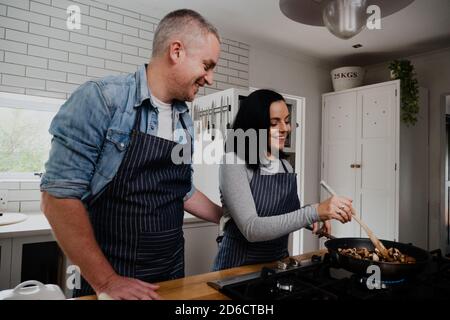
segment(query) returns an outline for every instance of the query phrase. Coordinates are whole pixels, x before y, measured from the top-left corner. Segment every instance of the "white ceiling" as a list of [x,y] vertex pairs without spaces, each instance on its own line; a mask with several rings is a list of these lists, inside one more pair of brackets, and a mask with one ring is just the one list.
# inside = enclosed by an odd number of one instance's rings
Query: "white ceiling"
[[[271,51],[278,51],[293,55],[305,56],[334,64],[348,63],[366,65],[433,50],[450,47],[450,0],[415,0],[412,4],[400,11],[382,19],[382,30],[370,30],[366,29],[352,39],[344,40],[335,37],[324,27],[319,27],[300,24],[289,19],[282,14],[279,8],[279,0],[107,0],[101,0],[106,3],[133,10],[156,17],[161,17],[173,10],[181,8],[189,8],[200,12],[217,27],[222,35],[229,38],[247,43],[255,47],[265,47],[270,46]],[[362,44],[363,48],[355,49],[351,46],[358,43]]]

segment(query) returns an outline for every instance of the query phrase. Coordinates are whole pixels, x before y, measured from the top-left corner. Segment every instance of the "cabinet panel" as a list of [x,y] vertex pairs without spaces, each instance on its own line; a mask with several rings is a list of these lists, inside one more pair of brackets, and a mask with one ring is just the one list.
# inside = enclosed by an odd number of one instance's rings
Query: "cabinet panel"
[[10,289],[10,279],[11,263],[12,243],[12,239],[0,239],[0,290]]

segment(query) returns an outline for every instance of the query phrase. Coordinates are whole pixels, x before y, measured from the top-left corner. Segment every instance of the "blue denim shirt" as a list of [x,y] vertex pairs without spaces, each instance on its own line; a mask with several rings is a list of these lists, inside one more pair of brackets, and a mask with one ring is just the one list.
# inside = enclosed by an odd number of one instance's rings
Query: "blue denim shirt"
[[[86,203],[97,197],[116,174],[130,143],[131,133],[139,105],[143,107],[140,131],[153,135],[157,135],[158,129],[158,110],[149,103],[143,103],[146,99],[151,99],[146,76],[146,66],[142,64],[135,73],[117,76],[111,76],[101,79],[87,82],[79,87],[61,107],[52,122],[49,131],[53,136],[49,158],[45,166],[45,172],[41,181],[41,191],[45,191],[57,198],[68,198],[79,199]],[[180,117],[183,120],[192,139],[194,133],[192,120],[188,112],[188,108],[185,102],[173,101],[173,115],[174,141],[180,143],[186,143],[188,137],[182,128]],[[185,200],[196,191],[192,184],[190,192],[186,195]]]

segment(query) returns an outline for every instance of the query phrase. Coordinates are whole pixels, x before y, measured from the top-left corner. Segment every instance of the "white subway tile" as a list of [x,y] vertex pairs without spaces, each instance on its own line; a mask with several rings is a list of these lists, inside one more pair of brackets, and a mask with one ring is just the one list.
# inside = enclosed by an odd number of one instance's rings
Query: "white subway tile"
[[79,86],[76,84],[72,84],[63,82],[47,81],[46,82],[46,89],[50,91],[61,92],[63,92],[71,94]]
[[8,16],[14,18],[19,19],[25,21],[46,25],[48,26],[50,22],[50,18],[46,15],[44,15],[26,10],[23,10],[15,8],[10,7],[9,9],[8,7]]
[[94,0],[77,0],[77,2],[82,3],[86,5],[97,7],[105,10],[107,9],[107,5]]
[[30,10],[39,13],[46,15],[53,16],[62,19],[66,19],[68,16],[65,9],[55,8],[57,7],[41,4],[42,3],[31,2],[30,5]]
[[16,30],[21,31],[27,32],[28,30],[28,22],[20,20],[13,18],[6,17],[2,16],[0,16],[0,22],[2,27]]
[[37,182],[20,182],[20,189],[23,190],[40,190],[40,181],[35,181]]
[[0,39],[0,49],[2,50],[19,53],[26,53],[27,51],[27,46],[25,43],[21,43],[19,42]]
[[92,79],[93,79],[93,77],[80,75],[68,73],[67,78],[67,82],[70,83],[79,84],[79,85],[84,83]]
[[33,0],[33,1],[49,5],[51,5],[51,0]]
[[115,62],[113,61],[107,61],[109,60],[105,61],[105,68],[113,70],[115,70],[128,73],[135,72],[137,68],[136,67],[135,65],[128,64]]
[[131,26],[147,31],[153,31],[153,23],[146,22],[144,21],[138,20],[134,18],[126,17],[125,15],[124,20],[124,24]]
[[10,52],[5,52],[5,62],[8,62],[18,64],[26,65],[43,68],[47,68],[47,60],[43,58],[30,56],[28,55],[21,54]]
[[228,52],[229,49],[229,45],[224,43],[221,43],[221,51],[224,52]]
[[155,33],[146,31],[142,30],[139,30],[139,37],[146,40],[152,40],[152,42],[154,38],[154,34]]
[[234,69],[236,69],[242,71],[248,72],[249,70],[249,69],[248,65],[234,62],[230,61],[228,63],[228,67]]
[[71,32],[70,35],[70,41],[77,43],[84,44],[90,46],[96,47],[105,48],[105,40],[96,37],[92,37],[75,33]]
[[28,89],[25,89],[25,94],[29,95],[46,97],[53,98],[62,99],[66,99],[66,93],[54,92],[40,90],[30,89],[26,88]]
[[249,75],[248,72],[239,71],[239,78],[245,79],[247,80],[249,79]]
[[120,33],[107,31],[106,30],[93,27],[89,27],[89,35],[97,37],[104,39],[108,39],[113,41],[122,42],[122,36]]
[[151,58],[152,50],[145,49],[141,48],[139,48],[139,56],[144,57],[149,59]]
[[124,35],[123,38],[123,43],[151,50],[152,48],[153,42],[151,41],[144,40],[140,38],[134,37],[128,35]]
[[69,6],[74,5],[78,6],[82,15],[88,15],[89,13],[89,6],[72,1],[64,0],[54,0],[52,3],[53,6],[61,9],[66,10]]
[[119,14],[105,10],[99,9],[100,8],[91,7],[90,10],[90,16],[91,16],[99,18],[110,21],[114,21],[120,23],[124,22],[123,21],[123,16],[120,14]]
[[15,41],[19,40],[26,43],[33,44],[41,46],[45,46],[48,47],[49,41],[48,37],[41,36],[23,32],[12,30],[7,29],[6,32],[6,36],[5,38],[9,40],[15,40]]
[[40,191],[38,190],[9,190],[8,193],[8,201],[39,201],[40,199]]
[[116,75],[120,74],[120,72],[111,70],[108,70],[100,68],[90,67],[88,65],[87,70],[87,75],[93,77],[98,77],[98,78],[107,76],[112,75]]
[[0,3],[0,15],[5,16],[6,16],[6,10],[7,12],[6,8],[8,8],[4,5],[1,5]]
[[126,53],[133,55],[137,55],[139,49],[133,46],[122,44],[108,40],[106,44],[106,49]]
[[86,66],[84,65],[77,64],[59,61],[50,59],[49,62],[49,69],[60,71],[62,71],[79,74],[85,75],[86,73]]
[[51,38],[56,38],[62,40],[69,40],[69,32],[52,27],[43,26],[38,24],[30,23],[30,27],[29,32],[50,37]]
[[248,44],[242,43],[240,41],[239,46],[239,47],[244,49],[249,50],[250,48],[250,46]]
[[8,200],[7,207],[6,211],[11,212],[20,212],[20,202],[17,201],[13,202],[9,201]]
[[228,82],[228,76],[217,73],[214,73],[213,80],[214,81]]
[[133,36],[138,36],[138,29],[133,27],[127,26],[113,22],[107,21],[107,30],[112,30],[110,31],[118,32],[123,34],[127,34]]
[[123,62],[126,63],[138,65],[139,65],[150,62],[149,61],[149,57],[141,57],[130,55],[124,54],[122,55],[123,59]]
[[227,67],[228,65],[228,61],[223,59],[219,59],[217,64],[218,66]]
[[234,84],[242,86],[248,86],[248,80],[247,80],[233,77],[229,77],[229,78],[228,82],[232,84]]
[[239,62],[245,64],[249,64],[249,58],[241,56],[239,56]]
[[237,54],[241,56],[248,57],[249,53],[249,50],[232,46],[229,46],[229,52]]
[[46,48],[32,45],[28,45],[28,55],[36,56],[53,59],[65,61],[69,60],[68,59],[68,52],[64,51],[53,49]]
[[0,61],[4,61],[4,51],[1,51],[0,49]]
[[206,92],[203,94],[209,95],[207,94],[212,94],[217,92],[221,90],[217,89],[205,88],[204,92]]
[[160,19],[146,15],[141,14],[140,17],[141,20],[145,21],[150,22],[157,25],[159,23]]
[[87,52],[87,47],[86,45],[78,44],[66,41],[64,41],[56,39],[49,39],[49,47],[55,49],[66,50],[70,52],[74,52],[84,54],[88,53]]
[[0,180],[0,190],[9,190],[13,189],[18,190],[20,189],[20,182],[13,181],[15,182]]
[[220,57],[224,59],[233,61],[238,62],[239,62],[239,57],[238,55],[226,52],[221,52],[220,55]]
[[[217,69],[217,73],[233,76],[237,77],[238,75],[238,71],[236,70],[231,69],[218,66]],[[229,63],[231,63],[230,61]]]
[[[0,85],[0,91],[5,92],[11,93],[24,94],[25,92],[25,88],[21,87],[16,87],[10,86]],[[2,76],[2,80],[3,82],[3,78]]]
[[229,39],[223,38],[221,39],[223,43],[238,47],[239,45],[240,44],[236,41],[231,40]]
[[86,56],[87,55],[82,55],[74,53],[69,53],[69,62],[92,66],[102,68],[104,67],[104,59]]
[[66,74],[65,72],[55,71],[50,70],[31,67],[27,67],[26,74],[27,77],[36,78],[59,81],[66,81]]
[[45,87],[45,81],[40,79],[35,79],[18,76],[12,75],[8,75],[4,74],[2,77],[2,83],[3,85],[12,86],[16,86],[25,88],[44,89]]
[[29,9],[30,3],[29,5],[30,1],[28,0],[2,0],[2,4],[4,4],[9,6],[21,8],[27,10]]
[[90,16],[85,15],[81,17],[81,24],[82,28],[86,28],[85,25],[92,26],[100,28],[106,29],[106,20],[97,18]]
[[[56,17],[51,17],[50,23],[50,27],[64,30],[69,31],[69,30],[67,27],[67,21],[62,19],[54,18]],[[72,32],[86,34],[88,33],[88,26],[82,23],[81,26],[81,28],[79,29],[70,30]]]
[[26,213],[33,212],[40,212],[40,201],[23,201],[21,202],[20,203],[20,212]]
[[0,38],[4,39],[5,35],[5,28],[0,27]]
[[[6,63],[0,62],[0,67],[1,73],[5,74],[9,74],[23,76],[25,75],[25,66],[19,65],[18,64]],[[1,187],[0,185],[0,189],[2,189]]]
[[123,15],[131,17],[135,19],[139,19],[139,14],[131,11],[119,8],[113,6],[109,6],[109,11],[117,13]]
[[96,48],[94,47],[88,47],[88,55],[90,56],[102,58],[112,60],[119,61],[120,63],[121,59],[121,53],[116,52],[108,50]]
[[229,83],[217,82],[217,88],[221,90],[225,90],[231,88],[235,88],[238,86]]

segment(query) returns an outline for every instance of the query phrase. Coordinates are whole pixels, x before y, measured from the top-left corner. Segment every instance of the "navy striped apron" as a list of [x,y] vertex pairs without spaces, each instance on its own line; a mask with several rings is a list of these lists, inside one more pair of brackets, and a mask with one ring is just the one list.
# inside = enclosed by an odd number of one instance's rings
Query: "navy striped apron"
[[[275,261],[285,258],[289,256],[288,247],[288,242],[289,234],[272,240],[257,242],[250,242],[242,235],[232,218],[225,225],[223,237],[219,247],[219,251],[214,263],[213,270],[215,271],[244,265]],[[271,175],[262,175],[259,168],[255,172],[250,183],[250,187],[255,204],[258,216],[264,217],[280,215],[294,211],[300,208],[300,203],[298,198],[296,177],[296,173],[289,173],[283,161],[281,161],[285,172]]]
[[[100,196],[92,203],[87,206],[96,239],[102,251],[118,275],[139,279],[148,282],[157,282],[184,277],[184,238],[182,229],[184,212],[183,199],[191,187],[191,164],[174,164],[171,158],[171,151],[178,143],[139,131],[142,107],[138,109],[129,147],[116,175]],[[94,294],[93,290],[86,281],[82,278],[81,289],[74,292],[75,296]],[[190,137],[181,116],[180,120],[189,143]]]

